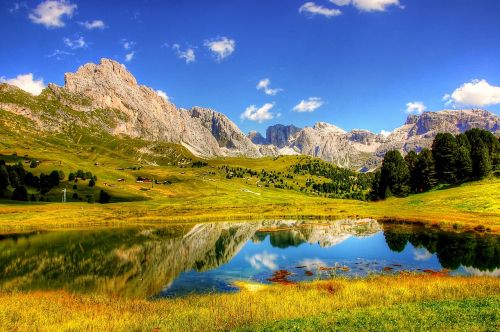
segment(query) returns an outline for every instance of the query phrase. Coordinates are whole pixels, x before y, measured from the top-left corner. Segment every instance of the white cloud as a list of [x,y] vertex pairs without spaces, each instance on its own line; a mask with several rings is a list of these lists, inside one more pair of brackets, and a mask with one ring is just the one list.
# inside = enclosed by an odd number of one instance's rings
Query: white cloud
[[64,0],[46,0],[39,4],[29,15],[31,21],[37,24],[41,24],[48,28],[59,28],[65,26],[63,19],[63,17],[71,18],[73,14],[77,7],[77,4],[72,4],[68,1]]
[[423,248],[414,248],[413,251],[414,260],[419,261],[425,261],[430,259],[433,255],[427,249]]
[[206,40],[204,44],[207,48],[215,54],[217,60],[220,61],[229,56],[235,51],[235,47],[236,45],[235,41],[226,37],[222,37],[210,40]]
[[24,75],[19,75],[15,78],[7,79],[3,77],[0,77],[0,83],[7,83],[18,87],[21,89],[34,95],[39,95],[45,87],[43,79],[34,79],[32,72]]
[[315,4],[314,2],[308,2],[304,4],[299,8],[299,13],[304,13],[308,15],[313,16],[319,15],[324,16],[328,18],[341,15],[342,13],[340,10],[327,8],[323,6]]
[[187,50],[182,51],[179,44],[174,44],[172,47],[172,49],[176,51],[177,56],[181,59],[186,60],[184,61],[188,64],[192,62],[195,62],[196,58],[195,51],[194,53],[194,49],[190,48],[185,49]]
[[251,266],[255,269],[259,270],[263,267],[265,267],[269,269],[269,270],[273,270],[277,269],[276,259],[277,260],[279,255],[267,253],[265,250],[263,253],[254,254],[254,255],[245,257],[245,260],[250,263]]
[[122,39],[121,42],[122,45],[125,50],[129,50],[133,48],[134,47],[136,43],[134,41],[130,41],[126,39]]
[[68,38],[63,38],[63,41],[66,46],[71,49],[75,50],[76,49],[85,48],[89,45],[85,42],[84,37],[79,37],[79,38],[72,40]]
[[247,119],[252,121],[256,121],[260,123],[264,122],[264,121],[273,119],[274,115],[270,110],[274,107],[274,103],[267,103],[262,106],[263,107],[258,108],[254,105],[252,105],[246,108],[245,112],[241,114],[241,118],[242,120]]
[[481,107],[500,104],[500,87],[490,85],[486,80],[476,80],[464,84],[460,87],[456,89],[453,93],[445,95],[443,98],[447,105],[458,106],[472,106]]
[[318,269],[321,267],[326,267],[327,265],[325,262],[317,258],[313,259],[304,259],[299,262],[298,265],[303,266],[304,266],[309,270],[313,270]]
[[270,88],[270,83],[271,85],[270,79],[266,78],[261,80],[260,80],[256,86],[257,90],[263,90],[265,94],[272,96],[274,96],[283,90],[279,88],[273,88],[275,89]]
[[98,29],[102,30],[106,27],[104,22],[101,20],[95,20],[91,21],[80,22],[78,23],[86,28],[86,29],[91,30]]
[[128,53],[125,56],[125,61],[128,62],[132,61],[135,56],[135,51],[132,51]]
[[309,97],[307,100],[303,100],[293,108],[293,111],[298,112],[313,112],[317,109],[321,107],[324,103],[321,98],[317,97]]
[[57,49],[53,52],[54,53],[48,55],[47,57],[52,58],[56,58],[56,60],[62,60],[67,56],[74,55],[74,53],[69,52]]
[[167,101],[169,101],[169,97],[164,91],[160,90],[156,90],[156,93],[161,97]]
[[393,133],[391,131],[381,130],[380,135],[385,136],[383,137],[387,137]]
[[403,8],[400,4],[399,0],[330,0],[330,2],[336,5],[340,6],[344,6],[352,4],[353,6],[362,11],[368,11],[366,12],[375,11],[385,11],[388,7],[393,6],[397,6]]
[[330,2],[338,6],[345,6],[351,4],[351,0],[330,0]]
[[14,13],[19,11],[21,9],[29,9],[26,3],[27,2],[14,2],[12,7],[9,10],[10,13]]
[[423,113],[427,108],[424,104],[424,103],[417,101],[413,102],[410,102],[406,104],[407,108],[406,107],[406,112],[410,114],[415,114],[419,115]]

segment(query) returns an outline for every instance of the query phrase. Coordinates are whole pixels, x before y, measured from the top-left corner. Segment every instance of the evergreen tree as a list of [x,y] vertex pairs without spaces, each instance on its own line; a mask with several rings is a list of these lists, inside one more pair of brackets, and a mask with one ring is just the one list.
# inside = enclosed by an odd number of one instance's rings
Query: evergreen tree
[[480,144],[479,145],[476,156],[477,158],[477,174],[476,174],[479,179],[481,179],[485,177],[491,172],[492,168],[492,166],[489,155],[488,148],[484,143]]
[[456,180],[456,151],[458,150],[458,146],[456,138],[452,134],[448,133],[438,133],[435,138],[433,142],[432,149],[433,158],[435,163],[436,174],[439,181],[445,183],[454,183]]
[[0,165],[0,197],[4,197],[6,189],[10,184],[9,175],[6,167],[4,163],[3,165]]
[[374,172],[371,187],[369,198],[372,200],[377,200],[381,198],[383,196],[380,189],[381,179],[380,181],[381,173],[381,172],[382,171],[378,170]]
[[411,192],[417,192],[416,173],[416,169],[415,169],[418,156],[416,152],[414,151],[410,151],[404,158],[406,163],[407,163],[410,174],[410,183],[409,181]]
[[403,197],[408,195],[410,191],[409,183],[410,177],[410,173],[407,165],[399,151],[393,149],[385,154],[381,170],[381,180],[380,189],[385,191],[381,198],[388,197],[389,192],[399,197]]
[[419,154],[417,160],[415,168],[415,176],[416,186],[417,192],[422,192],[427,191],[433,188],[436,184],[436,176],[434,162],[432,155],[432,152],[428,149],[424,148]]
[[463,133],[456,136],[457,143],[459,147],[462,146],[463,146],[470,150],[471,147],[470,144],[469,140],[466,134],[464,133]]
[[22,186],[18,186],[14,191],[12,195],[12,200],[23,201],[28,201],[28,193],[26,187]]
[[43,173],[41,173],[40,176],[40,192],[43,196],[44,195],[49,192],[52,188],[51,178]]
[[14,168],[10,168],[9,173],[8,171],[9,176],[9,180],[10,184],[13,188],[16,188],[21,185],[19,176],[18,176],[17,172]]
[[51,172],[49,176],[50,180],[49,180],[52,187],[55,187],[59,185],[60,181],[60,176],[58,171],[55,170]]
[[463,182],[468,180],[472,174],[472,160],[470,154],[470,149],[463,145],[459,147],[456,156],[456,167],[457,171],[456,172],[458,182]]
[[102,190],[100,192],[99,199],[99,203],[104,204],[109,203],[111,197],[106,191]]
[[[494,154],[497,149],[493,140],[489,139],[489,135],[484,133],[484,131],[477,129],[471,129],[466,132],[467,137],[470,143],[471,148],[470,155],[472,162],[472,176],[478,179],[482,178],[488,175],[492,168],[492,163],[490,157],[490,149]],[[487,144],[483,140],[484,137],[488,142]],[[488,148],[488,144],[492,145]]]

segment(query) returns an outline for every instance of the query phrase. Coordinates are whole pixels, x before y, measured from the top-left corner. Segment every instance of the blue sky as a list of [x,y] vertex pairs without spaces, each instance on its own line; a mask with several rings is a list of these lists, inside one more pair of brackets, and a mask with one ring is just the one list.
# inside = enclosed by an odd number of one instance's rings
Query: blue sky
[[477,107],[500,113],[500,1],[496,0],[257,0],[202,0],[130,1],[48,0],[22,1],[0,0],[0,37],[3,45],[0,54],[0,79],[37,91],[41,84],[51,82],[62,85],[64,72],[75,71],[80,65],[106,57],[121,61],[135,75],[140,83],[165,92],[177,106],[188,108],[195,106],[210,107],[227,115],[245,132],[256,130],[263,132],[267,126],[277,123],[311,126],[318,121],[330,122],[345,129],[362,128],[376,132],[393,129],[403,123],[409,112],[433,111],[449,108]]

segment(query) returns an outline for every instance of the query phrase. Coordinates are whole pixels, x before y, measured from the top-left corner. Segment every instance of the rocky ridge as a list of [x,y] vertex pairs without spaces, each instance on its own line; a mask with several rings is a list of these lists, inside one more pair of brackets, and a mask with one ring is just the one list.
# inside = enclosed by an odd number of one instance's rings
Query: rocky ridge
[[[154,142],[165,142],[181,144],[197,156],[205,158],[233,156],[257,157],[301,154],[317,157],[340,166],[360,170],[370,170],[375,168],[388,150],[397,149],[404,153],[414,150],[418,151],[431,145],[433,139],[438,132],[460,133],[472,128],[483,128],[500,136],[500,117],[486,110],[448,110],[437,112],[426,112],[421,115],[410,115],[404,124],[386,136],[359,129],[352,130],[348,132],[331,124],[320,122],[311,127],[299,128],[293,125],[272,125],[266,131],[266,138],[256,131],[245,135],[226,115],[207,108],[197,107],[187,110],[179,108],[150,88],[139,84],[133,75],[120,63],[107,59],[102,59],[99,64],[85,64],[74,73],[66,73],[64,87],[50,84],[39,97],[57,101],[59,105],[64,105],[65,109],[57,109],[44,113],[34,109],[42,104],[41,99],[35,99],[35,105],[27,103],[21,105],[7,98],[0,99],[0,109],[27,118],[41,132],[55,133],[64,132],[66,123],[76,123],[82,126],[96,126],[112,135],[122,135]],[[18,88],[5,84],[0,84],[0,95],[7,95]]]

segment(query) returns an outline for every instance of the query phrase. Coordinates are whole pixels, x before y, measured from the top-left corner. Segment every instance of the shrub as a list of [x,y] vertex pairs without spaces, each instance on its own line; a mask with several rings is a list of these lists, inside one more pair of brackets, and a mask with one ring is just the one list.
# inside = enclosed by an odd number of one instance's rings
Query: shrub
[[18,186],[14,191],[12,195],[12,200],[23,201],[28,201],[28,193],[26,187],[22,186]]

